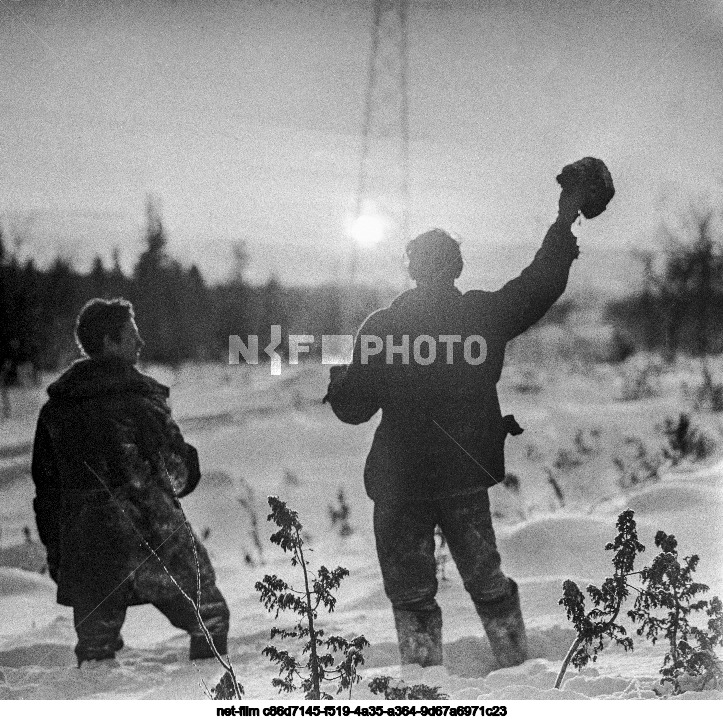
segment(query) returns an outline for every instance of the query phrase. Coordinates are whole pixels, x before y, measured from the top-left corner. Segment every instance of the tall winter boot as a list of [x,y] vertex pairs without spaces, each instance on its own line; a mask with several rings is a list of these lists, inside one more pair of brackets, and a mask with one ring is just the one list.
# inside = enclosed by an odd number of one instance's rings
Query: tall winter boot
[[442,618],[441,609],[437,608],[430,611],[411,611],[395,609],[393,610],[402,665],[417,664],[423,667],[441,665],[443,661],[442,632]]
[[[200,635],[191,635],[190,639],[189,656],[189,660],[198,660],[212,658],[216,657],[212,649],[205,637]],[[212,639],[215,647],[218,653],[224,657],[227,653],[227,636],[225,632],[221,634],[213,634]]]
[[476,602],[475,607],[481,619],[493,652],[500,667],[516,666],[528,659],[528,649],[525,628],[521,610],[518,588],[516,583],[510,579],[511,585],[511,595],[492,602]]

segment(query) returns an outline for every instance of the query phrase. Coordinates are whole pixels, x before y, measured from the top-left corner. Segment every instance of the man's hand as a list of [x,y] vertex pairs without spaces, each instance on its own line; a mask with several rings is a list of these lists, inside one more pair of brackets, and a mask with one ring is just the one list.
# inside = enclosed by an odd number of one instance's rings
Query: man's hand
[[330,380],[328,388],[327,393],[322,400],[322,404],[328,402],[329,396],[336,381],[338,381],[346,372],[349,365],[343,364],[341,365],[334,365],[330,367]]
[[560,197],[558,222],[570,226],[581,212],[588,219],[595,218],[603,212],[614,195],[615,191],[611,174],[602,160],[591,157],[585,157],[573,163],[566,165],[556,179],[563,189]]
[[575,186],[570,188],[562,190],[559,199],[559,206],[558,221],[568,226],[572,225],[578,217],[585,197],[585,192],[583,188],[579,186]]
[[348,365],[344,364],[339,365],[334,365],[330,367],[330,379],[332,383],[341,375],[348,369]]

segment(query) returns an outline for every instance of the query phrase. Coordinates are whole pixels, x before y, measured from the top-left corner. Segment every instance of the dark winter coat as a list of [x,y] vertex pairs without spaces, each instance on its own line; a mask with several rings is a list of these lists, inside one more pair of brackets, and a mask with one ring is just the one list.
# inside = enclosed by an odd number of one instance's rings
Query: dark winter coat
[[[160,562],[188,593],[196,589],[196,568],[191,536],[177,499],[193,490],[201,477],[196,449],[185,443],[167,404],[169,389],[118,358],[106,357],[77,361],[47,390],[50,398],[40,412],[33,450],[32,474],[36,489],[34,505],[40,538],[47,548],[49,571],[58,584],[57,602],[66,605],[87,604],[92,600],[99,603],[113,590],[121,588],[129,604],[152,602],[179,594]],[[214,573],[204,547],[196,540],[203,584],[214,581]],[[161,562],[151,555],[148,545],[156,551]]]
[[[565,290],[571,264],[578,254],[576,239],[569,229],[552,225],[532,262],[520,275],[495,292],[474,290],[463,294],[453,285],[429,289],[417,287],[401,294],[390,306],[375,312],[365,321],[356,339],[352,364],[333,373],[327,397],[336,415],[344,422],[356,424],[369,420],[380,408],[383,412],[364,471],[367,494],[373,499],[447,497],[495,484],[504,478],[504,443],[507,434],[521,432],[511,415],[503,419],[496,389],[503,365],[506,344],[541,318]],[[440,335],[481,336],[487,341],[485,362],[473,366],[465,361],[463,342],[453,344],[453,362],[447,363],[447,346],[439,342]],[[414,340],[423,334],[436,340],[436,358],[430,365],[414,362]],[[366,365],[361,360],[361,339],[365,335],[377,336],[385,342],[381,353],[369,356]],[[409,335],[409,363],[395,353],[390,364],[385,361],[391,335],[396,346],[403,344],[402,335]],[[427,342],[420,344],[420,355],[426,357],[430,349]],[[481,348],[476,344],[470,346],[471,356],[476,359]]]

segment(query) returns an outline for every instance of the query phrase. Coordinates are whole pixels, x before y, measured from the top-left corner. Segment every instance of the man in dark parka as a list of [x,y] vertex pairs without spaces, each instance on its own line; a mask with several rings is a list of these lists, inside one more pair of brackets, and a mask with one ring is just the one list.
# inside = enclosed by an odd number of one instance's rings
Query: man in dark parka
[[327,399],[340,420],[353,425],[367,421],[381,408],[383,412],[364,470],[365,487],[374,504],[374,531],[385,591],[392,604],[402,662],[426,666],[442,664],[442,613],[436,602],[435,526],[439,526],[486,631],[500,666],[516,665],[527,659],[527,643],[516,583],[502,573],[489,509],[488,488],[504,479],[504,446],[506,435],[522,432],[512,416],[502,416],[496,386],[502,369],[506,344],[540,319],[564,291],[572,261],[579,255],[576,240],[570,229],[583,202],[582,191],[568,188],[561,193],[558,218],[548,231],[533,261],[520,275],[495,292],[475,290],[462,294],[454,285],[464,266],[457,242],[438,228],[412,239],[407,246],[409,272],[416,285],[367,319],[357,335],[351,365],[333,367]]
[[205,548],[185,521],[178,499],[193,491],[200,479],[197,450],[184,441],[167,404],[169,389],[135,368],[142,345],[130,303],[121,299],[109,301],[97,299],[88,302],[77,318],[76,338],[86,357],[74,363],[48,390],[49,400],[40,411],[33,449],[32,474],[36,489],[34,506],[40,538],[46,546],[50,576],[57,582],[57,602],[74,608],[78,662],[112,658],[123,644],[120,633],[128,605],[152,603],[177,627],[190,633],[190,658],[206,658],[213,655],[191,605],[176,585],[195,600],[197,595],[197,569],[200,573],[200,613],[219,653],[226,653],[229,610],[215,583],[215,574]]

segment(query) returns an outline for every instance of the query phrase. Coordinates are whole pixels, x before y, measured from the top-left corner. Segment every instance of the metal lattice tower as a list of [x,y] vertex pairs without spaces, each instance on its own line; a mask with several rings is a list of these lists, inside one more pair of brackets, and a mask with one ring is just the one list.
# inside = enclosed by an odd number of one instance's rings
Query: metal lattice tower
[[[362,132],[362,145],[355,213],[357,219],[368,213],[382,215],[387,221],[384,243],[388,251],[401,259],[401,249],[408,238],[410,218],[409,175],[408,65],[408,44],[407,27],[409,0],[374,0],[372,34]],[[355,249],[352,259],[352,278],[356,272],[357,254]]]

